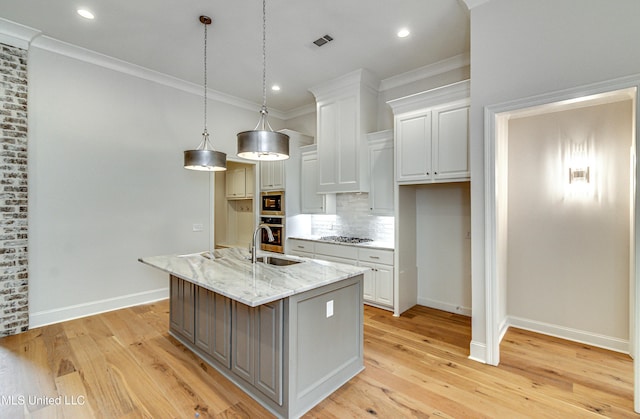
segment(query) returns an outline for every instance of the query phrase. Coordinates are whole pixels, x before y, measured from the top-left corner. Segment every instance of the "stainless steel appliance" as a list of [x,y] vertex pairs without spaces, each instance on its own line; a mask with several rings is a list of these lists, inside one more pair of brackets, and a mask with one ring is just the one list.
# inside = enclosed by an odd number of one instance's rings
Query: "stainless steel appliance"
[[261,193],[261,204],[260,202],[261,215],[265,215],[284,216],[285,212],[284,191],[266,191]]
[[261,245],[260,247],[262,250],[280,253],[284,253],[285,228],[284,223],[285,219],[281,216],[262,216],[260,222],[269,226],[273,235],[274,241],[270,242],[267,231],[262,228],[261,237]]

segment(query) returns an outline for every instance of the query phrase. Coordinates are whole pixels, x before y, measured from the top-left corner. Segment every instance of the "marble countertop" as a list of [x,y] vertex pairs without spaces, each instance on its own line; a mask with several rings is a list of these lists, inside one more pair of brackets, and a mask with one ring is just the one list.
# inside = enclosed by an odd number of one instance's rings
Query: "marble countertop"
[[321,240],[321,236],[316,236],[311,235],[307,236],[293,236],[287,237],[291,239],[312,241],[335,244],[339,245],[352,246],[385,250],[394,250],[394,243],[390,242],[382,241],[374,241],[358,243],[350,243],[328,240]]
[[265,255],[302,261],[302,263],[285,266],[275,266],[262,263],[251,264],[248,250],[240,248],[215,249],[212,259],[208,257],[208,252],[178,255],[153,256],[140,258],[139,261],[244,304],[254,307],[333,283],[366,272],[368,268],[294,256],[259,251],[258,256]]

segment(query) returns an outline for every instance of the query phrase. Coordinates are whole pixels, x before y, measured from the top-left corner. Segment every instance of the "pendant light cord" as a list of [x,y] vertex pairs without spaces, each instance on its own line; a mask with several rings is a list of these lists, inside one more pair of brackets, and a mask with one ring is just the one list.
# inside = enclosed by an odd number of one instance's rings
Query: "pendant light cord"
[[263,76],[262,80],[263,84],[263,102],[262,109],[266,112],[266,71],[266,0],[263,0],[263,31],[262,35],[263,39],[262,51],[263,57]]
[[207,128],[207,28],[208,24],[204,24],[204,135],[208,135]]

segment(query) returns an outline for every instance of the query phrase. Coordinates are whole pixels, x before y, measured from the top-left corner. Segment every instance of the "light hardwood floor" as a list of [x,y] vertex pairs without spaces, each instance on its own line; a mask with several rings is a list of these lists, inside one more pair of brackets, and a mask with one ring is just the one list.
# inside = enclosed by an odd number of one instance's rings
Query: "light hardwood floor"
[[[628,356],[511,328],[502,342],[500,367],[492,367],[469,360],[470,318],[417,306],[398,318],[378,309],[365,306],[365,370],[309,412],[305,417],[314,418],[376,417],[381,418],[429,417],[448,418],[541,418],[638,417],[633,411],[633,388],[632,361]],[[168,300],[34,329],[18,335],[0,339],[0,418],[139,418],[254,418],[271,417],[264,409],[168,335]]]

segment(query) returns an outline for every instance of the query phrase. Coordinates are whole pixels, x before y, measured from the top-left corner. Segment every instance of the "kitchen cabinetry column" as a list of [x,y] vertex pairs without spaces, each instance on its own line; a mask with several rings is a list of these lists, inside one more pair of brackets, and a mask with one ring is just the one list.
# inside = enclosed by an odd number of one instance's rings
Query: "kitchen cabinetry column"
[[377,89],[378,82],[369,71],[362,69],[311,89],[317,100],[318,156],[318,191],[322,193],[355,192],[369,192],[367,152],[365,134],[374,131],[376,127]]

